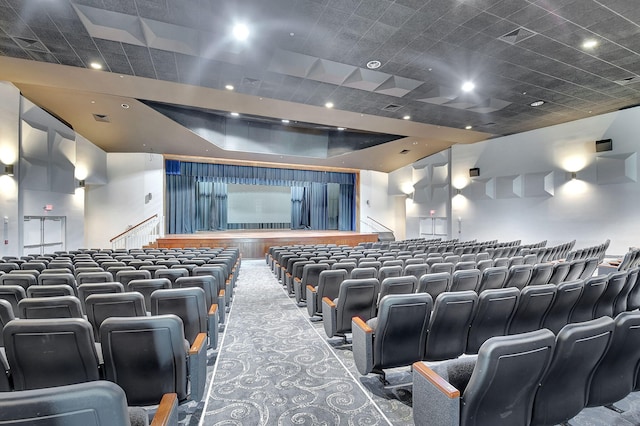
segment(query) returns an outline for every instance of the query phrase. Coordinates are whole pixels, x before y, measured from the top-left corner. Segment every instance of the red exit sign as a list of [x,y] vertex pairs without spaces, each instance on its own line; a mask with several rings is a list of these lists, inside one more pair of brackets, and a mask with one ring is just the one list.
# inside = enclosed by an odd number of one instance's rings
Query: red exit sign
[[47,204],[44,206],[44,210],[47,211],[52,211],[53,209],[53,205],[51,204]]

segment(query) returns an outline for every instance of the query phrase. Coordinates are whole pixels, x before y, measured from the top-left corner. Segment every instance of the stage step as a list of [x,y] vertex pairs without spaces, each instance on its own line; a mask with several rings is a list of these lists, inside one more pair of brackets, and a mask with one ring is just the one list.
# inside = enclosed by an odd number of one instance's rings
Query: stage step
[[384,231],[386,232],[378,232],[378,241],[395,241],[395,237],[393,232],[389,231]]

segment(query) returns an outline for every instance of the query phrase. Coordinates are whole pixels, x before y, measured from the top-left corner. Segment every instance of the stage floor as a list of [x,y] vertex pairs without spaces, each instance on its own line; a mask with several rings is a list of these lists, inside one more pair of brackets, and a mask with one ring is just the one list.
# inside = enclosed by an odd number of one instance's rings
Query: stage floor
[[208,232],[200,232],[193,234],[170,234],[156,240],[157,248],[214,247],[235,247],[239,248],[244,258],[263,258],[269,247],[274,246],[302,244],[306,245],[319,244],[330,244],[354,246],[362,242],[374,242],[378,240],[378,235],[371,233],[362,233],[350,231],[326,231],[304,230],[229,230],[231,231]]

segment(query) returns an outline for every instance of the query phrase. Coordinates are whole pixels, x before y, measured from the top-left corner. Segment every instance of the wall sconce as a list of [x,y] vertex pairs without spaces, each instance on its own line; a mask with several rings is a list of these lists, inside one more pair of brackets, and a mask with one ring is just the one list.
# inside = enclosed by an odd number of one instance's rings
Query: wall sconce
[[461,189],[457,188],[455,190],[455,195],[461,195]]
[[80,188],[84,188],[86,184],[85,180],[79,180],[78,183],[78,187]]
[[14,165],[12,164],[8,164],[10,165],[4,165],[3,173],[2,173],[3,175],[12,176],[10,177],[14,176]]
[[573,180],[577,179],[577,172],[570,172],[570,179]]

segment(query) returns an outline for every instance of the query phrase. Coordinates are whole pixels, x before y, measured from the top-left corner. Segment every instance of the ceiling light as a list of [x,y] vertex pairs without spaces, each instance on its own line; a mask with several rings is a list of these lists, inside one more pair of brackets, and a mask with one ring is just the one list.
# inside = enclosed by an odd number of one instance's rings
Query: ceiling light
[[343,131],[347,129],[344,127],[337,127],[338,132],[339,131]]
[[468,125],[464,127],[466,128],[464,129],[468,130],[472,129],[472,126],[470,125]]
[[242,23],[237,23],[233,28],[233,35],[236,39],[240,41],[244,41],[248,38],[249,34],[249,29],[246,25]]
[[381,66],[381,62],[377,60],[372,60],[368,62],[367,62],[366,66],[370,69],[376,69],[380,67]]
[[468,81],[461,86],[461,89],[465,92],[469,92],[473,90],[474,90],[475,86],[474,82]]
[[128,104],[124,103],[122,103],[121,106],[123,109],[128,109],[131,107]]
[[535,101],[530,104],[531,107],[537,107],[543,105],[545,102],[541,100],[537,100],[539,101]]
[[410,120],[411,118],[411,116],[410,115],[407,115],[403,116],[403,119],[406,120]]
[[590,39],[583,42],[582,47],[586,49],[590,49],[594,48],[598,45],[598,41],[594,39]]
[[90,65],[90,67],[94,69],[99,70],[103,68],[102,64],[101,64],[97,62],[91,62]]
[[286,119],[282,119],[281,122],[285,124],[291,123],[290,122],[290,120]]
[[234,89],[234,86],[230,84],[226,84],[228,85],[225,85],[225,89],[231,91],[235,90]]
[[231,112],[230,115],[234,117],[238,117],[239,115],[239,113],[235,112]]
[[326,108],[333,108],[334,106],[335,105],[331,102],[326,102],[325,105]]

